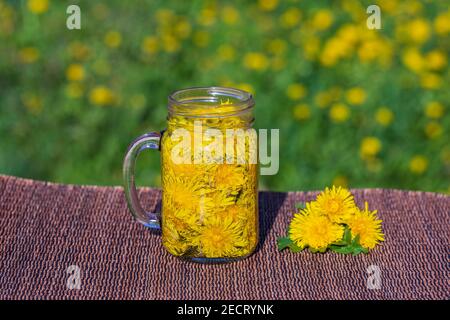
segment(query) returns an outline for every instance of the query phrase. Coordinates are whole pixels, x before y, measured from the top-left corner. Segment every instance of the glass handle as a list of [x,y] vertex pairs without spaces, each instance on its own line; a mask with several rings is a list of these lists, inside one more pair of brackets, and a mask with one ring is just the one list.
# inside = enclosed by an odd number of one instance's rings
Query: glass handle
[[160,150],[160,144],[161,134],[157,132],[150,132],[139,137],[130,144],[124,160],[123,166],[124,190],[129,209],[137,221],[150,228],[155,229],[160,229],[160,213],[149,213],[144,210],[140,203],[135,183],[135,165],[137,157],[143,150],[148,149]]

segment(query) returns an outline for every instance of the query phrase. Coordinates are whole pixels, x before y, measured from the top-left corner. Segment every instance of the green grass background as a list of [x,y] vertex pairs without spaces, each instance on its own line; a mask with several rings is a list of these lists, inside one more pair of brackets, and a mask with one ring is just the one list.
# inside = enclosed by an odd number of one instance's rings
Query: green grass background
[[[280,169],[278,175],[261,177],[261,188],[281,191],[319,189],[337,182],[356,188],[365,187],[400,188],[444,192],[449,191],[450,153],[449,138],[450,118],[448,110],[450,99],[448,62],[438,70],[414,72],[402,60],[407,49],[415,48],[425,57],[428,51],[438,50],[448,57],[450,44],[449,33],[436,32],[436,18],[449,10],[444,1],[396,1],[384,10],[385,1],[379,2],[382,12],[382,30],[372,31],[392,48],[387,64],[359,59],[358,50],[366,40],[363,36],[341,59],[331,66],[324,66],[319,59],[326,44],[346,25],[350,24],[362,33],[367,32],[365,23],[368,1],[274,1],[265,5],[259,1],[59,1],[51,0],[42,14],[30,12],[28,1],[0,1],[0,173],[66,183],[106,185],[122,184],[121,165],[128,143],[142,133],[165,128],[167,95],[174,90],[194,86],[229,85],[253,89],[256,102],[256,128],[280,128]],[[138,184],[159,186],[159,157],[154,151],[141,155],[137,168]],[[76,98],[67,93],[72,81],[66,77],[67,67],[77,63],[84,68],[84,78],[76,83],[82,94]],[[360,157],[361,141],[369,135],[380,139],[383,148],[369,161]],[[81,30],[69,30],[65,27],[68,4],[78,4],[81,9]],[[408,27],[416,20],[425,21],[427,38],[419,43],[408,38]],[[115,98],[104,106],[95,105],[90,98],[93,88],[105,86]],[[317,107],[315,96],[335,86],[342,93],[326,108]],[[350,109],[350,117],[342,123],[333,122],[329,115],[331,105],[341,102]],[[353,87],[361,87],[367,96],[363,104],[354,106],[346,101],[344,92]],[[375,119],[376,110],[385,105],[395,114],[390,126],[381,126]],[[437,100],[445,109],[439,119],[429,119],[424,112],[426,104]],[[333,15],[331,25],[322,30],[314,26],[314,17],[322,9]],[[265,56],[265,65],[255,70],[247,67],[245,57],[251,51]],[[307,90],[303,98],[293,101],[285,92],[292,83],[301,83]],[[428,160],[426,168],[421,174],[410,170],[410,161],[417,154]],[[292,8],[299,8],[302,17],[292,26],[285,26],[283,15]],[[115,30],[121,34],[121,44],[113,49],[104,42],[105,34]],[[77,59],[70,50],[75,41],[88,47],[89,55]],[[432,88],[424,87],[420,80],[429,72],[440,78],[440,84]],[[307,58],[305,50],[310,37],[319,40],[316,56]],[[36,48],[40,56],[30,63],[23,62],[23,48]],[[151,55],[141,47],[147,36],[156,39],[158,49]],[[294,109],[304,103],[310,111],[310,116],[303,120],[296,119]],[[438,124],[441,132],[431,139],[424,130],[431,121]],[[218,51],[224,44],[233,49],[234,57],[227,62]],[[284,52],[272,53],[270,42],[280,38],[285,45]],[[184,24],[180,35],[174,30],[181,20]]]

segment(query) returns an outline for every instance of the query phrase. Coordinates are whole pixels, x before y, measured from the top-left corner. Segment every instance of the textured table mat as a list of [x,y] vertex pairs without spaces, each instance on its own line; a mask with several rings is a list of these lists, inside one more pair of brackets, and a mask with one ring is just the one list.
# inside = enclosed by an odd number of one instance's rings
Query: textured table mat
[[[386,242],[367,255],[345,256],[332,253],[321,254],[277,252],[276,236],[283,235],[294,208],[294,202],[312,200],[316,193],[312,192],[279,193],[261,192],[260,200],[261,243],[256,253],[245,260],[229,264],[207,265],[186,262],[172,256],[163,249],[159,235],[151,232],[131,218],[126,206],[122,187],[88,187],[53,184],[0,175],[0,299],[7,299],[219,299],[449,299],[449,235],[450,197],[440,194],[391,190],[354,190],[357,205],[362,205],[364,200],[369,201],[371,208],[379,209],[379,216],[383,219]],[[160,191],[152,189],[142,189],[141,197],[150,211],[159,205]],[[381,289],[367,289],[368,275],[367,269],[371,264],[380,267]],[[80,290],[68,289],[67,284],[68,277],[67,268],[72,265],[78,266],[80,271]]]

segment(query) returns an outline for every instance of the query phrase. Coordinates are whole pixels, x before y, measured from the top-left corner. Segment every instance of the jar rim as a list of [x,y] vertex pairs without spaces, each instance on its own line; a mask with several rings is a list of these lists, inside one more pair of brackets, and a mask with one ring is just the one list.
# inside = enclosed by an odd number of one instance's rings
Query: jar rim
[[[243,90],[234,88],[217,86],[213,86],[209,87],[192,87],[174,91],[168,97],[169,102],[168,106],[169,112],[173,114],[194,117],[216,117],[233,116],[246,111],[254,106],[254,102],[252,94]],[[217,108],[222,99],[226,99],[226,106],[232,108],[232,110],[227,112],[219,111]],[[192,109],[199,106],[204,107],[208,111],[199,115],[192,114]]]

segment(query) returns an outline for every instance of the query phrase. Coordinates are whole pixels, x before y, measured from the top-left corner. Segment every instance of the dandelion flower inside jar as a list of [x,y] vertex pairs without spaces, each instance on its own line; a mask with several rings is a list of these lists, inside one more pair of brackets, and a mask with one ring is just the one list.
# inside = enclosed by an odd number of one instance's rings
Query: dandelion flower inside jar
[[[172,255],[208,262],[236,260],[247,256],[254,251],[258,241],[257,139],[255,131],[252,127],[254,102],[250,93],[235,89],[216,87],[194,88],[177,91],[169,96],[169,107],[168,124],[160,139],[159,144],[161,152],[162,204],[161,224],[163,245]],[[154,219],[159,221],[159,215]]]

